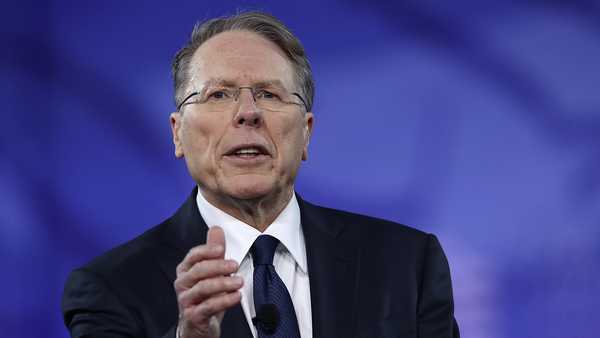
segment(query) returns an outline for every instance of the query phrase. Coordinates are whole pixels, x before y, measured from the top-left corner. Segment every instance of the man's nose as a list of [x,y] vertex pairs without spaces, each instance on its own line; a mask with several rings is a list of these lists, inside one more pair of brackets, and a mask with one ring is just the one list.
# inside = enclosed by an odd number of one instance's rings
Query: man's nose
[[[235,116],[234,121],[235,125],[239,127],[244,126],[257,127],[261,126],[263,122],[263,117],[262,112],[257,106],[253,94],[251,90],[240,90],[238,98],[238,109]],[[244,89],[249,89],[247,88],[241,88]]]

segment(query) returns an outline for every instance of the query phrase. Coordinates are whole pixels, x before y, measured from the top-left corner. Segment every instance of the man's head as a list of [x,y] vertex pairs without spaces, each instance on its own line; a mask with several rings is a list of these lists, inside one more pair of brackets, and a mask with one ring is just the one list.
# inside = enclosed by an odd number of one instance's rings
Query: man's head
[[173,62],[172,69],[175,91],[174,99],[176,107],[181,103],[186,94],[186,87],[191,79],[190,66],[192,56],[199,47],[214,36],[227,31],[247,31],[256,33],[277,45],[287,57],[295,73],[297,85],[307,105],[307,111],[311,111],[314,97],[314,83],[311,68],[301,43],[283,23],[273,16],[260,12],[245,12],[234,16],[217,18],[196,24],[189,40],[185,46],[178,51]]
[[225,18],[213,19],[195,27],[188,45],[179,51],[172,66],[175,83],[175,100],[178,111],[170,115],[176,156],[185,158],[189,172],[211,202],[219,204],[229,199],[248,200],[275,199],[289,197],[300,162],[307,157],[307,151],[313,120],[311,110],[314,88],[310,68],[301,44],[281,22],[268,15],[252,12]]

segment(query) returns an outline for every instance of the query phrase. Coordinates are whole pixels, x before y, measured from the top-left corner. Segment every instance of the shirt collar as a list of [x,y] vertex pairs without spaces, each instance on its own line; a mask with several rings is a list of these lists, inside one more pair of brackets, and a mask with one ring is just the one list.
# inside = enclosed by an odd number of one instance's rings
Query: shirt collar
[[301,230],[300,209],[294,192],[287,205],[272,223],[267,228],[264,233],[226,213],[208,202],[204,197],[199,188],[196,200],[199,210],[202,217],[209,228],[218,225],[224,230],[226,245],[225,259],[234,259],[240,264],[249,251],[256,238],[262,234],[267,234],[277,238],[280,242],[290,253],[302,271],[307,273],[307,264],[305,243],[303,233]]

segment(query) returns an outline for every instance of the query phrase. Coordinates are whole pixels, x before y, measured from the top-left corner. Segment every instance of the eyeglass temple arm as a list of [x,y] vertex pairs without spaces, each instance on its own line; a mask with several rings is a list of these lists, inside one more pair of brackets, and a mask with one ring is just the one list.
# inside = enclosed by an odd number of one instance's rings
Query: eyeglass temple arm
[[178,112],[179,110],[180,112],[181,107],[192,97],[196,95],[200,94],[200,92],[192,92],[182,100],[180,104],[176,107]]
[[294,93],[291,94],[294,95],[299,98],[303,105],[304,105],[306,112],[308,112],[308,107],[306,102],[299,93],[294,92]]

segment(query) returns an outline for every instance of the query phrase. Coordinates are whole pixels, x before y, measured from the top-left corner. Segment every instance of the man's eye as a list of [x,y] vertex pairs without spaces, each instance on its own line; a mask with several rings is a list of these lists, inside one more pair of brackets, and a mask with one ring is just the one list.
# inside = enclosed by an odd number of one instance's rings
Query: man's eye
[[216,91],[214,92],[213,92],[208,95],[208,99],[215,99],[219,100],[221,99],[225,99],[229,97],[229,94],[225,91]]
[[279,100],[280,98],[278,95],[272,92],[265,90],[261,90],[257,92],[257,98],[261,99],[274,100]]

